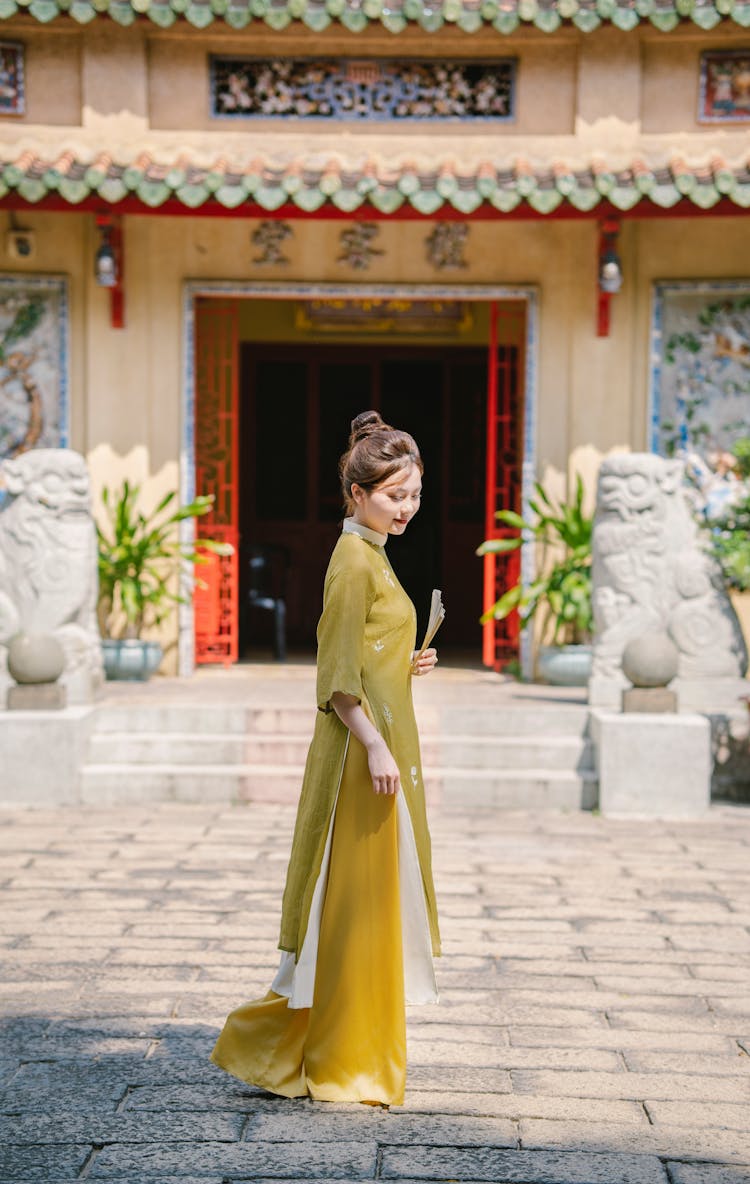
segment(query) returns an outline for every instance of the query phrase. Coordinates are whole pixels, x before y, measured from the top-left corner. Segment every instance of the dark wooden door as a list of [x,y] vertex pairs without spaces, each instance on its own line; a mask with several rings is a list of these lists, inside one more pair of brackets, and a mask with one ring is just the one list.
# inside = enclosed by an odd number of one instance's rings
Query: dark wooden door
[[[432,587],[442,588],[448,614],[439,639],[442,649],[454,648],[481,655],[482,562],[473,554],[484,536],[487,397],[487,351],[471,347],[421,348],[395,346],[261,346],[246,343],[241,352],[241,406],[240,513],[242,544],[273,544],[287,549],[290,560],[286,594],[290,644],[313,649],[326,566],[340,529],[343,512],[337,469],[340,455],[346,448],[351,418],[370,407],[379,410],[385,420],[414,434],[425,462],[423,505],[404,537],[389,539],[388,550],[396,571],[417,607],[420,631],[424,628]],[[260,613],[247,614],[240,645],[245,653],[258,652],[270,645],[270,622]],[[241,598],[245,589],[245,572],[241,569]]]

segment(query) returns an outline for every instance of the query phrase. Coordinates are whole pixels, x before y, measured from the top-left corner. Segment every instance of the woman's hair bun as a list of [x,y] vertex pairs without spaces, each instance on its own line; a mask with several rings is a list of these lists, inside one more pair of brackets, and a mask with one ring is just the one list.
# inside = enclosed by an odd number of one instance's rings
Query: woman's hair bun
[[372,409],[358,414],[351,423],[351,432],[348,449],[339,460],[339,472],[347,513],[354,513],[356,501],[352,493],[353,486],[358,485],[363,491],[371,491],[408,465],[416,465],[420,473],[424,471],[417,444],[409,433],[397,430],[383,421],[379,413]]
[[366,438],[375,432],[381,430],[388,430],[388,425],[385,424],[379,413],[373,410],[369,410],[361,413],[355,417],[351,423],[350,448],[356,443]]

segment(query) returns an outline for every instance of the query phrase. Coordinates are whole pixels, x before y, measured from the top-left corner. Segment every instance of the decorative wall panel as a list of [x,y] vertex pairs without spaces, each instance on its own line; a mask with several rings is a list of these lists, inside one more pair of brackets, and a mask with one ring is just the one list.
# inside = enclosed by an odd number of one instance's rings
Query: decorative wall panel
[[750,422],[750,280],[662,284],[656,286],[652,340],[651,449],[669,457],[683,451],[704,455],[730,448],[739,436],[747,436]]
[[21,115],[25,113],[24,47],[20,44],[11,42],[0,42],[0,114],[9,115]]
[[698,122],[720,123],[750,122],[750,45],[742,50],[728,50],[705,52],[701,57],[700,92]]
[[211,115],[238,120],[258,118],[301,118],[344,121],[383,120],[416,121],[456,120],[508,122],[515,114],[515,61],[509,58],[486,62],[396,61],[337,59],[313,59],[281,60],[228,57],[212,57],[211,62]]
[[65,279],[56,277],[0,275],[0,460],[15,456],[30,449],[66,446],[68,442],[67,419],[67,288]]

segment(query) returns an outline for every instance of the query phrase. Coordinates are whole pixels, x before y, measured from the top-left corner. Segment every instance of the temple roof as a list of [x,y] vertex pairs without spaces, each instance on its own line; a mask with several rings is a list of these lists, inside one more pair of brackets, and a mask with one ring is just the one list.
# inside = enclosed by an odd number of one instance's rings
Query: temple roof
[[354,215],[396,215],[414,212],[422,215],[529,212],[546,215],[567,209],[584,214],[606,205],[624,212],[638,205],[668,210],[681,202],[707,211],[723,199],[745,209],[750,208],[750,149],[732,163],[718,154],[706,162],[691,164],[677,156],[661,161],[638,158],[614,171],[600,159],[592,159],[584,166],[556,159],[541,167],[517,156],[511,163],[479,158],[468,163],[436,158],[426,162],[401,158],[298,155],[281,159],[270,154],[246,159],[197,159],[188,152],[169,158],[143,152],[130,161],[104,153],[82,156],[71,150],[58,154],[27,149],[0,155],[0,198],[16,197],[34,205],[52,197],[73,207],[92,200],[117,208],[119,202],[156,210],[168,203],[182,205],[186,210],[213,209],[218,213],[239,209],[271,212],[281,209],[311,214],[328,210]]
[[412,25],[432,33],[445,26],[472,32],[486,26],[509,35],[522,26],[533,26],[545,32],[553,32],[566,23],[586,33],[608,23],[626,32],[645,22],[666,33],[682,23],[692,23],[707,31],[724,21],[732,21],[744,28],[750,27],[750,0],[0,0],[0,18],[8,19],[19,13],[28,13],[43,24],[64,15],[82,24],[105,15],[122,25],[130,25],[141,15],[166,28],[181,18],[200,29],[218,22],[240,29],[259,21],[279,31],[296,21],[318,32],[336,22],[350,31],[359,32],[377,23],[394,33]]

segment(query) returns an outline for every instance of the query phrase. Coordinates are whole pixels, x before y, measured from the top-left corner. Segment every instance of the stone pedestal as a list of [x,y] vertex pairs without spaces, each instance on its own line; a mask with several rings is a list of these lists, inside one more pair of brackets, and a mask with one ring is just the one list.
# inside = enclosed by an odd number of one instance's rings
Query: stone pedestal
[[603,816],[655,818],[688,818],[701,816],[709,808],[712,764],[710,723],[704,716],[689,714],[625,714],[593,710],[590,719],[599,779],[599,805]]
[[32,685],[18,685],[9,687],[7,695],[7,710],[48,710],[63,709],[67,704],[66,688],[58,683],[47,683]]
[[96,708],[77,706],[56,710],[14,710],[0,713],[0,805],[62,805],[80,802],[81,770],[85,761]]
[[675,713],[678,709],[678,700],[675,692],[665,687],[633,687],[622,692],[622,712],[627,713],[646,713],[650,714],[663,713]]

